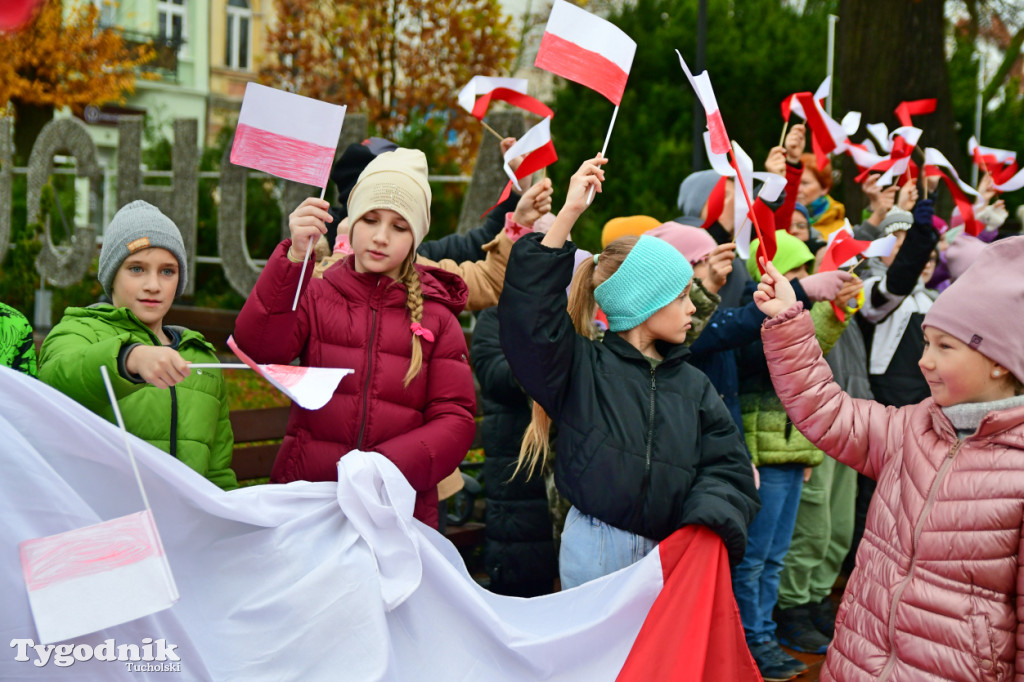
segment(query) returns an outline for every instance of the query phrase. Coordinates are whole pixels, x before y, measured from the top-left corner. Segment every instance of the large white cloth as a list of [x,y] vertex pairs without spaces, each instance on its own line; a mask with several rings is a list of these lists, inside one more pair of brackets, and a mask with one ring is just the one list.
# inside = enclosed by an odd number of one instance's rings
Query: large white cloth
[[[411,518],[414,493],[396,467],[379,454],[352,452],[339,460],[339,483],[309,482],[259,486],[224,492],[169,455],[133,437],[132,446],[181,598],[171,609],[71,641],[95,646],[112,637],[119,644],[140,644],[144,638],[164,639],[181,659],[181,673],[127,671],[125,663],[91,660],[66,667],[15,660],[15,646],[0,654],[0,680],[135,680],[155,678],[181,680],[468,680],[610,680],[616,677],[662,585],[662,566],[658,551],[627,569],[572,590],[529,600],[490,594],[472,580],[455,548],[442,535]],[[0,551],[0,632],[5,646],[16,639],[37,639],[18,557],[18,542],[73,529],[143,509],[119,429],[44,384],[0,367]]]

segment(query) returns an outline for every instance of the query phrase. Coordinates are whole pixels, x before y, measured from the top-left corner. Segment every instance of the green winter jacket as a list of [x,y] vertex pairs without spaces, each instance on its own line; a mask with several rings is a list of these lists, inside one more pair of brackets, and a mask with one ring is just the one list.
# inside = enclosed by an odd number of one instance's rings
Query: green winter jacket
[[[823,453],[806,439],[792,424],[772,384],[761,344],[757,342],[741,352],[741,368],[740,401],[746,442],[755,466],[767,465],[800,464],[807,466],[818,466],[823,460]],[[816,336],[823,354],[827,355],[844,331],[850,318],[848,314],[845,322],[840,322],[827,301],[812,305],[811,316],[815,326]]]
[[[155,335],[126,308],[116,308],[108,304],[97,304],[87,308],[69,307],[61,321],[47,336],[40,351],[39,378],[111,422],[116,422],[99,369],[102,364],[106,366],[128,431],[177,458],[224,490],[237,488],[236,476],[230,467],[233,445],[225,383],[220,369],[194,369],[185,380],[169,389],[160,389],[129,375],[119,359],[122,349],[134,344],[161,345]],[[168,335],[178,339],[176,349],[188,362],[218,362],[213,348],[199,333],[180,327],[167,326]]]

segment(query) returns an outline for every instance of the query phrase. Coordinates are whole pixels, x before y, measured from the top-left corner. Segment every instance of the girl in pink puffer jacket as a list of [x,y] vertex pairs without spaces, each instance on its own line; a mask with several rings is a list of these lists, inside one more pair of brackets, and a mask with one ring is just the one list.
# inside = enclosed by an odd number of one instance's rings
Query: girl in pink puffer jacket
[[754,299],[768,317],[762,332],[765,352],[776,390],[795,426],[824,452],[878,481],[856,562],[837,615],[835,634],[820,679],[853,682],[864,680],[917,681],[1024,680],[1024,422],[1024,236],[993,242],[956,283],[942,294],[924,319],[925,348],[919,364],[932,395],[919,404],[897,409],[847,396],[834,382],[817,344],[809,316],[797,302],[789,284],[770,264]]

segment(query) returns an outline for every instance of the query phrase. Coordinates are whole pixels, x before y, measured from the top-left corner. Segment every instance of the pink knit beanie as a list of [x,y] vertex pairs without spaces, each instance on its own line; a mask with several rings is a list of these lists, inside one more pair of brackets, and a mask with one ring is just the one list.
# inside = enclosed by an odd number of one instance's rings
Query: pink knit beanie
[[946,252],[946,260],[950,275],[950,282],[956,281],[978,257],[988,244],[978,238],[961,232],[952,242]]
[[1020,351],[1024,333],[1024,235],[999,240],[983,248],[974,263],[947,289],[942,293],[925,316],[923,326],[932,326],[955,337],[992,360],[1007,368],[1019,381],[1024,381],[1024,353]]
[[647,234],[665,240],[674,247],[689,261],[691,265],[695,265],[705,259],[717,246],[715,239],[704,229],[680,224],[676,222],[667,222],[651,230]]

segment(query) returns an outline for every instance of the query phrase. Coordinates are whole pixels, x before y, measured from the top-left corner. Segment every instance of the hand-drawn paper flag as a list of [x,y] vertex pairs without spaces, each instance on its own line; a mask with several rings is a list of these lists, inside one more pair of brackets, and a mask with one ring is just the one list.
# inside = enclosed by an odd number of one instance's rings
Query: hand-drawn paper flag
[[253,83],[248,83],[242,104],[230,157],[233,164],[260,170],[288,180],[323,188],[327,183],[347,107],[335,105]]
[[555,0],[545,29],[534,65],[599,92],[616,105],[620,104],[636,50],[636,42],[615,25],[563,0]]
[[229,337],[227,344],[237,357],[267,380],[302,408],[309,410],[317,410],[324,406],[333,395],[340,381],[355,370],[340,368],[311,367],[271,364],[259,365],[239,349],[233,337]]
[[107,628],[158,612],[173,605],[179,597],[151,512],[147,510],[51,536],[24,541],[19,544],[21,565],[40,644],[62,641]]
[[459,93],[457,99],[460,106],[481,121],[486,114],[492,100],[503,101],[524,110],[542,117],[553,117],[554,113],[548,106],[527,94],[528,81],[526,79],[474,76]]

